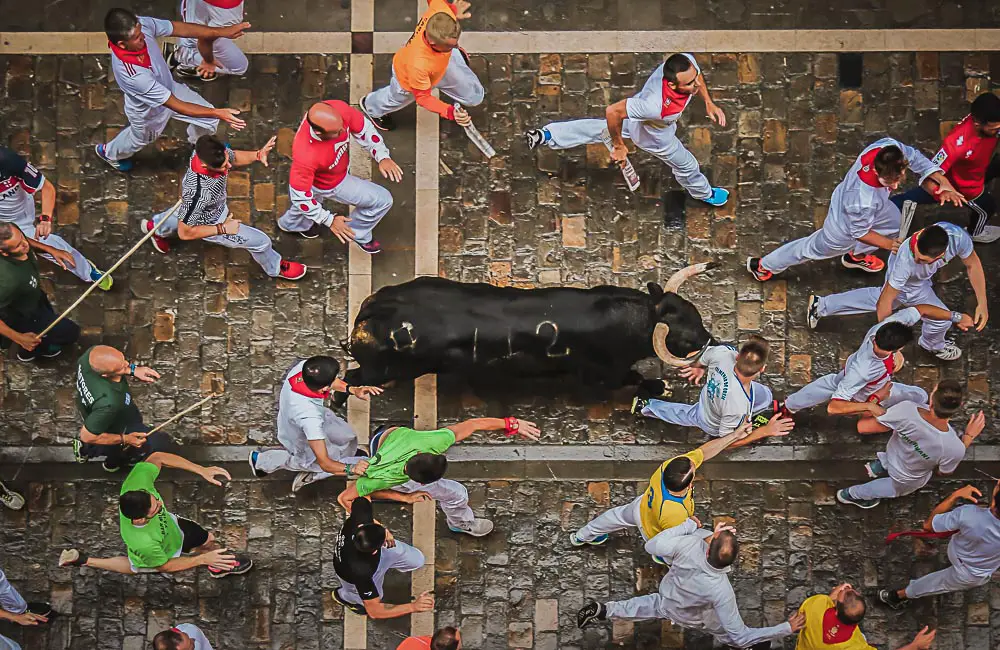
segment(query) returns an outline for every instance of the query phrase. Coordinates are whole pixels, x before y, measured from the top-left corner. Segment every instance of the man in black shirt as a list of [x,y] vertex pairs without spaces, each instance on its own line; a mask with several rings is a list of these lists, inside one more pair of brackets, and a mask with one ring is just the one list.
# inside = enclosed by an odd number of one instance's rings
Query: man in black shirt
[[382,602],[382,588],[385,575],[390,568],[403,572],[411,572],[423,566],[425,561],[421,551],[401,541],[396,541],[386,528],[374,520],[372,504],[367,498],[359,498],[353,502],[351,514],[345,522],[338,538],[334,558],[334,567],[342,585],[332,592],[333,598],[346,608],[360,615],[366,615],[374,619],[396,618],[417,612],[431,611],[434,605],[433,596],[428,592],[424,592],[412,602],[404,605],[386,604]]

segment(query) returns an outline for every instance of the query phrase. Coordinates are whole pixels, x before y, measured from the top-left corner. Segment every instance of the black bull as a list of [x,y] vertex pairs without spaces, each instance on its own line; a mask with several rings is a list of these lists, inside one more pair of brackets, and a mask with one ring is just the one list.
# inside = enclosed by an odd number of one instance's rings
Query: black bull
[[712,340],[696,307],[675,292],[684,280],[712,266],[700,263],[677,272],[664,287],[650,282],[646,291],[619,287],[521,289],[477,283],[462,283],[435,277],[424,277],[381,289],[363,302],[345,347],[360,366],[346,373],[350,385],[382,385],[394,380],[408,380],[430,373],[454,373],[469,377],[489,375],[517,378],[575,375],[586,384],[596,384],[613,389],[642,380],[631,366],[654,355],[673,366],[689,365]]

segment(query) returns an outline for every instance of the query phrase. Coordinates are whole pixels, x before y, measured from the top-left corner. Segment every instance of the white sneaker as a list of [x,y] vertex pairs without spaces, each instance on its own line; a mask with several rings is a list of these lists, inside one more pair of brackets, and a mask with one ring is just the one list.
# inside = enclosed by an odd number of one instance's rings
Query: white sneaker
[[317,480],[317,473],[302,471],[298,472],[292,484],[292,492],[293,494],[297,492],[305,486],[308,485]]
[[449,525],[449,529],[454,532],[467,534],[476,537],[481,537],[489,534],[494,528],[494,523],[487,519],[476,518],[471,522],[460,527],[454,527]]
[[938,358],[947,361],[953,361],[958,359],[963,355],[961,350],[953,341],[946,341],[944,346],[941,350],[932,351]]
[[6,507],[12,510],[21,510],[25,504],[25,499],[21,494],[9,489],[2,483],[0,483],[0,502]]
[[818,307],[820,298],[814,294],[810,294],[807,305],[807,324],[810,329],[815,329],[818,325],[820,318],[818,314]]
[[972,237],[973,241],[977,243],[991,243],[999,239],[1000,239],[1000,227],[991,225],[986,225],[979,234]]

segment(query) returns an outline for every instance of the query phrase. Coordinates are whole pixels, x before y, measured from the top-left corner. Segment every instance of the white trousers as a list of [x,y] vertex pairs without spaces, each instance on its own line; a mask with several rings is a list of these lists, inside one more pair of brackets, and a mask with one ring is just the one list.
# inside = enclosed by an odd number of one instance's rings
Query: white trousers
[[[859,241],[835,237],[822,227],[810,235],[787,243],[763,257],[760,263],[763,268],[773,273],[780,273],[791,267],[807,261],[822,260],[840,256],[850,253],[860,256],[874,252],[878,248]],[[876,223],[873,230],[884,236],[895,237],[899,227],[899,218],[893,223]]]
[[[711,197],[712,192],[711,185],[700,169],[698,161],[691,152],[687,150],[676,136],[676,123],[671,123],[662,128],[656,128],[645,122],[628,119],[623,121],[622,136],[629,139],[639,148],[658,158],[671,169],[676,179],[694,198],[701,200]],[[551,123],[544,127],[552,137],[547,143],[550,148],[558,150],[589,144],[603,143],[602,133],[607,127],[606,120],[590,118]]]
[[[349,225],[354,234],[356,243],[368,243],[373,239],[372,231],[393,205],[393,198],[388,189],[369,181],[348,174],[337,186],[331,189],[320,189],[315,187],[311,190],[317,200],[332,200],[352,206],[349,213]],[[288,210],[279,218],[278,225],[284,230],[294,232],[303,232],[309,230],[315,222],[308,218],[293,199]]]
[[[379,564],[373,577],[373,581],[380,595],[383,596],[383,585],[386,573],[391,569],[403,572],[412,572],[424,566],[425,558],[420,550],[404,542],[396,540],[394,548],[382,548]],[[341,580],[341,585],[339,591],[340,596],[348,602],[361,605],[363,601],[354,585]]]
[[[92,265],[81,253],[62,238],[52,232],[47,238],[38,240],[47,245],[66,252],[73,256],[74,266],[68,270],[82,280],[88,283],[92,281],[91,277]],[[11,220],[1,219],[15,224],[20,228],[25,236],[29,238],[35,238],[36,227],[34,212]],[[41,253],[40,256],[54,263],[52,256],[46,253]]]
[[[786,398],[785,405],[790,411],[795,412],[828,402],[832,397],[837,387],[844,376],[844,370],[836,374],[829,374],[813,381]],[[919,403],[926,403],[929,395],[922,388],[893,381],[890,388],[890,393],[887,399],[882,401],[881,405],[886,408],[903,401],[911,401]]]
[[[170,119],[174,119],[187,123],[188,141],[194,145],[200,136],[215,133],[220,120],[213,118],[194,118],[177,113],[163,106],[141,112],[125,111],[129,124],[110,142],[106,144],[105,154],[113,160],[124,160],[153,142],[163,133]],[[197,93],[184,84],[175,81],[173,95],[183,101],[211,108],[215,108]]]
[[[882,287],[864,287],[819,298],[817,310],[820,317],[869,313],[875,312]],[[892,310],[924,304],[930,304],[947,310],[949,309],[934,292],[932,283],[928,281],[916,288],[899,293],[893,305]],[[946,321],[923,318],[921,336],[918,342],[921,347],[933,351],[941,350],[945,345],[945,335],[952,326],[951,320]]]
[[[269,237],[264,232],[242,223],[235,235],[213,235],[202,240],[230,248],[245,249],[249,251],[254,259],[270,277],[277,277],[280,272],[281,255],[275,250]],[[176,210],[156,231],[156,235],[167,238],[176,237],[179,220]],[[164,211],[153,217],[153,222],[158,222],[162,218]]]
[[578,530],[576,534],[577,538],[587,542],[592,541],[602,534],[607,534],[631,528],[637,528],[642,536],[644,541],[648,541],[640,524],[640,505],[644,495],[640,495],[628,504],[609,509]]
[[983,577],[975,576],[966,570],[953,565],[910,581],[905,590],[906,596],[911,599],[966,590],[986,584],[991,580],[991,576]]
[[[674,403],[652,398],[642,410],[644,416],[657,418],[669,423],[681,426],[698,427],[711,436],[718,437],[722,435],[718,429],[711,426],[703,415],[700,401],[693,404]],[[752,381],[754,400],[751,413],[755,414],[773,405],[773,393],[768,387]]]
[[[482,103],[486,93],[480,81],[466,62],[464,57],[457,47],[451,51],[451,56],[445,74],[435,87],[464,106],[476,106]],[[413,94],[399,86],[394,70],[389,85],[368,94],[364,99],[365,108],[372,117],[381,117],[404,108],[415,101]]]
[[607,618],[637,621],[645,620],[670,619],[663,605],[663,597],[657,592],[646,595],[635,597],[622,601],[612,601],[605,603]]
[[404,484],[391,488],[394,490],[406,494],[422,491],[427,492],[433,499],[437,501],[440,508],[445,515],[448,525],[454,527],[462,527],[474,521],[475,516],[471,508],[468,504],[468,491],[461,483],[448,479],[440,479],[428,484],[422,484],[411,480]]
[[[222,74],[239,76],[245,74],[249,65],[248,58],[233,40],[220,38],[213,41],[213,53],[215,62],[218,66],[215,70],[217,74]],[[197,47],[197,39],[182,39],[177,50],[177,58],[183,66],[196,67],[205,61]]]
[[[305,454],[295,455],[284,449],[272,449],[260,452],[255,465],[259,470],[269,473],[279,470],[284,470],[296,472],[309,472],[317,474],[312,480],[320,480],[335,476],[321,468],[314,454]],[[328,455],[332,459],[345,464],[353,465],[362,460],[368,460],[368,457],[358,456],[339,458],[329,454],[335,450],[332,445],[328,445]]]
[[[853,498],[864,499],[877,499],[901,497],[915,492],[925,486],[930,480],[933,472],[929,472],[922,478],[903,482],[889,477],[878,478],[863,484],[853,486],[847,489],[849,493]],[[878,452],[877,456],[883,467],[887,466],[887,454],[883,452]]]

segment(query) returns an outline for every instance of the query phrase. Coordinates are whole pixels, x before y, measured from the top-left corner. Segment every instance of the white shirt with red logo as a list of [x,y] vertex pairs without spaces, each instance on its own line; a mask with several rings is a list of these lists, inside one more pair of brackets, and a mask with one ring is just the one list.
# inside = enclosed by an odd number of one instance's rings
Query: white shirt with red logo
[[932,160],[939,166],[956,189],[968,199],[975,199],[983,193],[985,184],[985,174],[995,152],[998,140],[998,136],[986,137],[979,135],[971,115],[968,115],[953,128],[943,140],[941,148]]
[[921,318],[920,312],[913,306],[896,312],[874,326],[868,331],[859,349],[848,358],[844,370],[844,375],[834,392],[831,399],[864,402],[873,394],[890,382],[895,369],[894,355],[890,354],[885,358],[878,357],[874,350],[874,339],[877,332],[882,326],[890,322],[898,322],[911,326],[917,323]]
[[943,256],[929,264],[917,262],[915,256],[917,239],[920,233],[913,234],[901,245],[898,252],[889,257],[885,283],[904,294],[916,290],[928,283],[936,272],[957,256],[964,260],[974,253],[974,243],[967,230],[949,222],[939,222],[935,225],[944,229],[948,236],[948,244]]
[[151,110],[160,107],[168,101],[173,92],[175,83],[170,70],[155,39],[173,34],[171,21],[147,17],[139,17],[139,23],[146,40],[146,49],[141,52],[120,54],[112,47],[111,63],[114,76],[125,97],[125,112],[132,122],[132,116],[140,117]]
[[325,440],[329,458],[335,461],[356,455],[357,449],[357,436],[349,424],[324,405],[325,395],[315,393],[305,386],[301,376],[305,360],[295,364],[285,375],[279,394],[277,425],[277,437],[282,446],[296,459],[316,459],[314,454],[308,441]]
[[11,222],[17,222],[27,219],[34,220],[34,201],[33,194],[45,184],[45,176],[14,150],[0,146],[0,221]]
[[[692,95],[682,94],[670,88],[664,78],[664,64],[660,64],[652,74],[639,92],[626,100],[626,109],[628,118],[645,122],[650,126],[657,128],[662,128],[677,121],[683,111],[690,102]],[[699,74],[701,70],[694,58],[691,54],[684,53]]]

